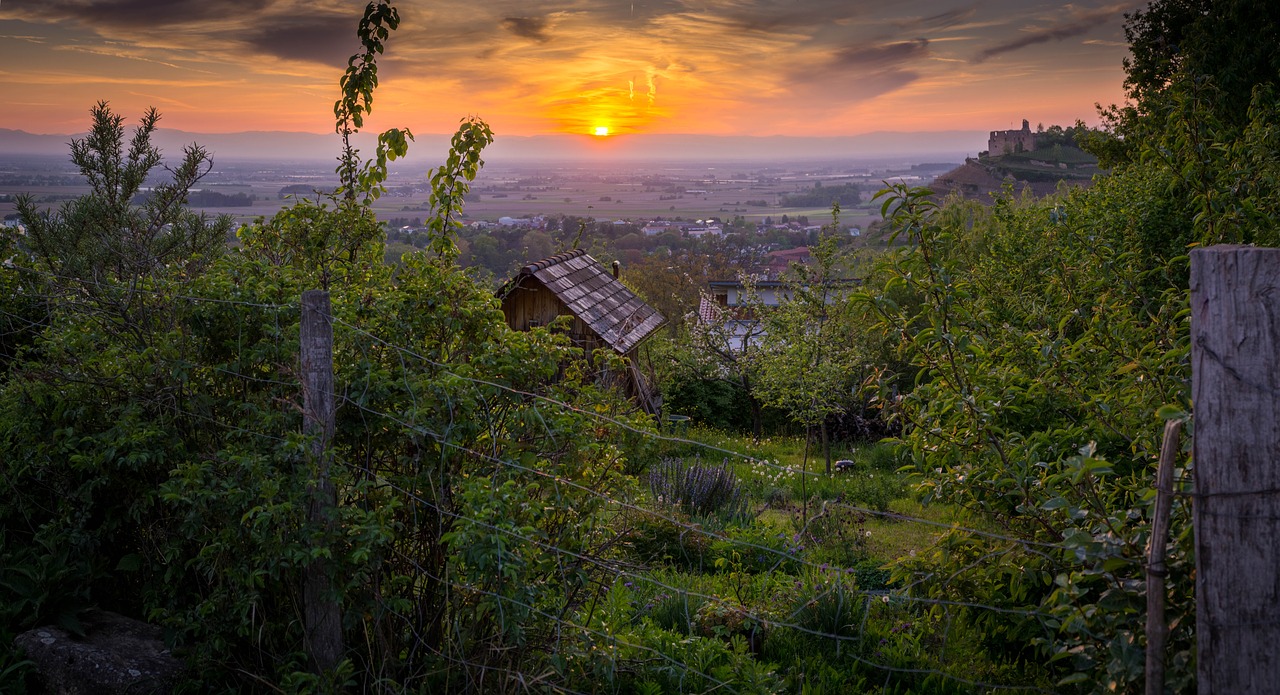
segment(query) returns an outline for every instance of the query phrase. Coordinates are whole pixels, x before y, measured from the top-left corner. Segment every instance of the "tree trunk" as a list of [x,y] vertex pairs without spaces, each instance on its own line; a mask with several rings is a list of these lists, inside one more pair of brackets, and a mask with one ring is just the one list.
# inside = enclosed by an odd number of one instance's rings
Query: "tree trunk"
[[807,531],[808,517],[808,501],[807,488],[808,470],[807,466],[810,442],[811,438],[811,426],[807,426],[806,431],[804,451],[802,462],[801,481],[801,487],[803,500],[802,507],[802,525]]
[[762,409],[759,401],[752,392],[751,387],[751,383],[749,377],[744,374],[740,377],[740,382],[748,399],[751,411],[752,417],[753,441],[758,442],[762,437]]
[[823,449],[825,460],[825,471],[829,477],[832,473],[832,460],[828,427],[825,418],[821,424],[821,433]]

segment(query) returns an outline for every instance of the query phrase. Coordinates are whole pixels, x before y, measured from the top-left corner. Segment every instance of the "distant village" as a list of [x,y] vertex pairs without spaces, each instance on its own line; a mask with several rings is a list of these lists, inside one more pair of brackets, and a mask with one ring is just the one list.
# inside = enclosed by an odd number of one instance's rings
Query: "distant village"
[[[712,217],[707,219],[687,220],[664,220],[660,218],[641,221],[626,219],[613,220],[608,223],[620,228],[638,224],[640,233],[647,237],[654,237],[667,233],[676,233],[688,238],[701,238],[707,236],[719,236],[726,233],[726,225],[718,218]],[[775,222],[770,220],[755,223],[743,220],[737,227],[749,226],[754,233],[761,233],[771,231],[814,233],[822,231],[823,225],[809,224],[807,216],[802,219]],[[547,217],[514,218],[505,216],[493,222],[481,220],[471,222],[470,226],[481,231],[503,227],[524,227],[532,229],[541,229],[547,226]],[[854,227],[841,227],[850,236],[859,237],[862,229]],[[402,227],[400,231],[409,231],[412,227]]]
[[[626,171],[562,164],[486,167],[468,196],[462,235],[462,261],[482,266],[499,275],[541,251],[553,252],[575,235],[599,240],[623,257],[738,235],[769,251],[806,246],[826,230],[855,241],[875,232],[880,217],[870,198],[888,182],[930,186],[941,196],[956,194],[986,202],[1009,185],[1044,195],[1063,185],[1086,185],[1098,171],[1095,159],[1076,148],[1077,128],[1035,127],[1024,118],[1019,129],[990,130],[986,149],[960,163],[771,163],[712,166],[625,165]],[[328,168],[309,169],[300,165],[225,162],[207,175],[190,203],[213,214],[229,213],[240,223],[268,215],[294,197],[312,195],[331,186]],[[425,243],[425,177],[418,172],[394,172],[386,194],[374,208],[388,231],[389,260]],[[62,158],[0,170],[0,216],[7,227],[18,224],[13,209],[14,195],[36,187],[38,201],[50,209],[75,196],[82,183]],[[840,204],[839,221],[833,224],[832,203]]]

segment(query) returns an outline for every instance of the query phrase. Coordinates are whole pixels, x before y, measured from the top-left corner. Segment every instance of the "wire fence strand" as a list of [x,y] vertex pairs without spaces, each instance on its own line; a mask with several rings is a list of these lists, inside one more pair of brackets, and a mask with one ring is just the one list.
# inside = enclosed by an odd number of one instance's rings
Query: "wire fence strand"
[[[823,479],[825,474],[798,469],[691,438],[666,435],[617,417],[496,380],[461,374],[450,364],[432,359],[413,346],[400,345],[340,317],[328,318],[355,338],[353,350],[366,364],[394,363],[396,394],[373,393],[373,379],[364,379],[359,391],[339,393],[339,403],[355,412],[367,433],[390,428],[426,439],[445,452],[483,462],[553,488],[601,503],[606,515],[628,513],[659,520],[683,533],[772,558],[774,572],[785,565],[809,574],[809,581],[831,576],[831,584],[808,595],[810,601],[834,599],[861,605],[862,623],[854,635],[816,629],[796,621],[804,605],[779,618],[744,605],[743,617],[771,629],[784,629],[839,645],[849,645],[845,655],[861,666],[887,675],[935,676],[966,687],[994,691],[1053,692],[1037,684],[992,683],[967,677],[955,668],[911,668],[878,661],[858,652],[867,639],[866,621],[876,604],[945,609],[946,628],[937,663],[943,666],[955,609],[1006,615],[1037,622],[1045,629],[1057,616],[1045,611],[913,594],[923,583],[950,586],[968,571],[1013,553],[1026,553],[1052,563],[1054,555],[1070,550],[1061,545],[832,500],[829,506],[886,521],[918,525],[938,535],[951,534],[998,544],[947,576],[929,575],[886,590],[847,589],[839,579],[854,571],[852,567],[813,561],[796,551],[758,543],[670,513],[670,507],[638,494],[631,495],[597,487],[522,462],[496,447],[500,438],[495,430],[488,438],[494,446],[488,451],[458,442],[452,431],[461,420],[475,415],[459,411],[460,403],[446,402],[442,428],[432,428],[417,419],[432,396],[421,392],[413,379],[414,370],[423,365],[467,388],[484,409],[495,407],[492,394],[519,400],[550,438],[557,436],[552,416],[567,414],[638,436],[651,444],[676,445],[784,474]],[[699,602],[728,605],[725,597],[666,580],[642,564],[576,550],[496,524],[465,509],[443,505],[383,475],[381,469],[356,460],[346,460],[347,467],[413,504],[415,516],[423,510],[483,529],[553,557],[559,567],[590,566],[613,582],[640,584],[645,591],[672,592]],[[719,692],[738,692],[732,683],[644,644],[628,641],[611,632],[483,587],[440,575],[410,554],[398,552],[396,556],[422,576],[447,587],[492,599],[498,605],[538,615],[560,631],[602,639],[713,683]],[[274,312],[275,332],[266,340],[279,354],[292,339],[282,333],[298,310],[295,305],[203,297],[133,288],[168,300]],[[526,690],[545,688],[576,695],[579,691],[539,676],[473,660],[460,653],[437,649],[435,657],[519,683]],[[226,431],[278,445],[290,441],[283,431],[226,421],[170,401],[156,401],[169,412]],[[207,366],[210,372],[280,391],[290,391],[298,384],[280,373],[279,365],[265,365],[259,373],[246,373],[229,364]],[[405,412],[388,412],[376,404],[402,398]],[[93,281],[42,274],[47,279],[97,285]],[[35,329],[45,324],[9,315]],[[374,346],[389,351],[394,357],[375,353]],[[242,334],[237,347],[243,352]]]

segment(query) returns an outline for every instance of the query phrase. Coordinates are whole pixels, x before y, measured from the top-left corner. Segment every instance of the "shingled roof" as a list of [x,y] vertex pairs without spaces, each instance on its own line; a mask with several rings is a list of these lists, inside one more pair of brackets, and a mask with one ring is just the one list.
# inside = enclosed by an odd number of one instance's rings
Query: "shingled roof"
[[665,318],[625,286],[597,261],[580,248],[526,265],[501,291],[503,296],[519,287],[529,277],[535,278],[567,306],[572,313],[583,321],[606,343],[620,354],[626,354],[665,323]]

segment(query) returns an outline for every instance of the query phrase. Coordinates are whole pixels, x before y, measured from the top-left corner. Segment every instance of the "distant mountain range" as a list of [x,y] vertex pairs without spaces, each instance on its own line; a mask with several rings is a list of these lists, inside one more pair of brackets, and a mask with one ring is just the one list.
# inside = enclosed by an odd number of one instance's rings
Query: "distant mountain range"
[[[985,148],[988,133],[977,131],[940,131],[936,132],[879,132],[854,136],[832,137],[775,136],[765,137],[690,135],[617,135],[604,138],[568,135],[506,136],[499,133],[484,157],[491,162],[583,162],[594,163],[660,161],[683,161],[855,160],[958,161]],[[248,132],[217,134],[194,133],[163,128],[158,130],[154,141],[168,157],[175,157],[187,143],[199,143],[218,159],[249,160],[334,160],[340,151],[339,136],[296,132]],[[18,130],[0,129],[0,155],[66,155],[69,141],[78,135],[37,135]],[[435,165],[448,149],[449,135],[420,135],[410,149],[409,164]],[[374,135],[361,133],[356,144],[365,152],[373,151]]]

